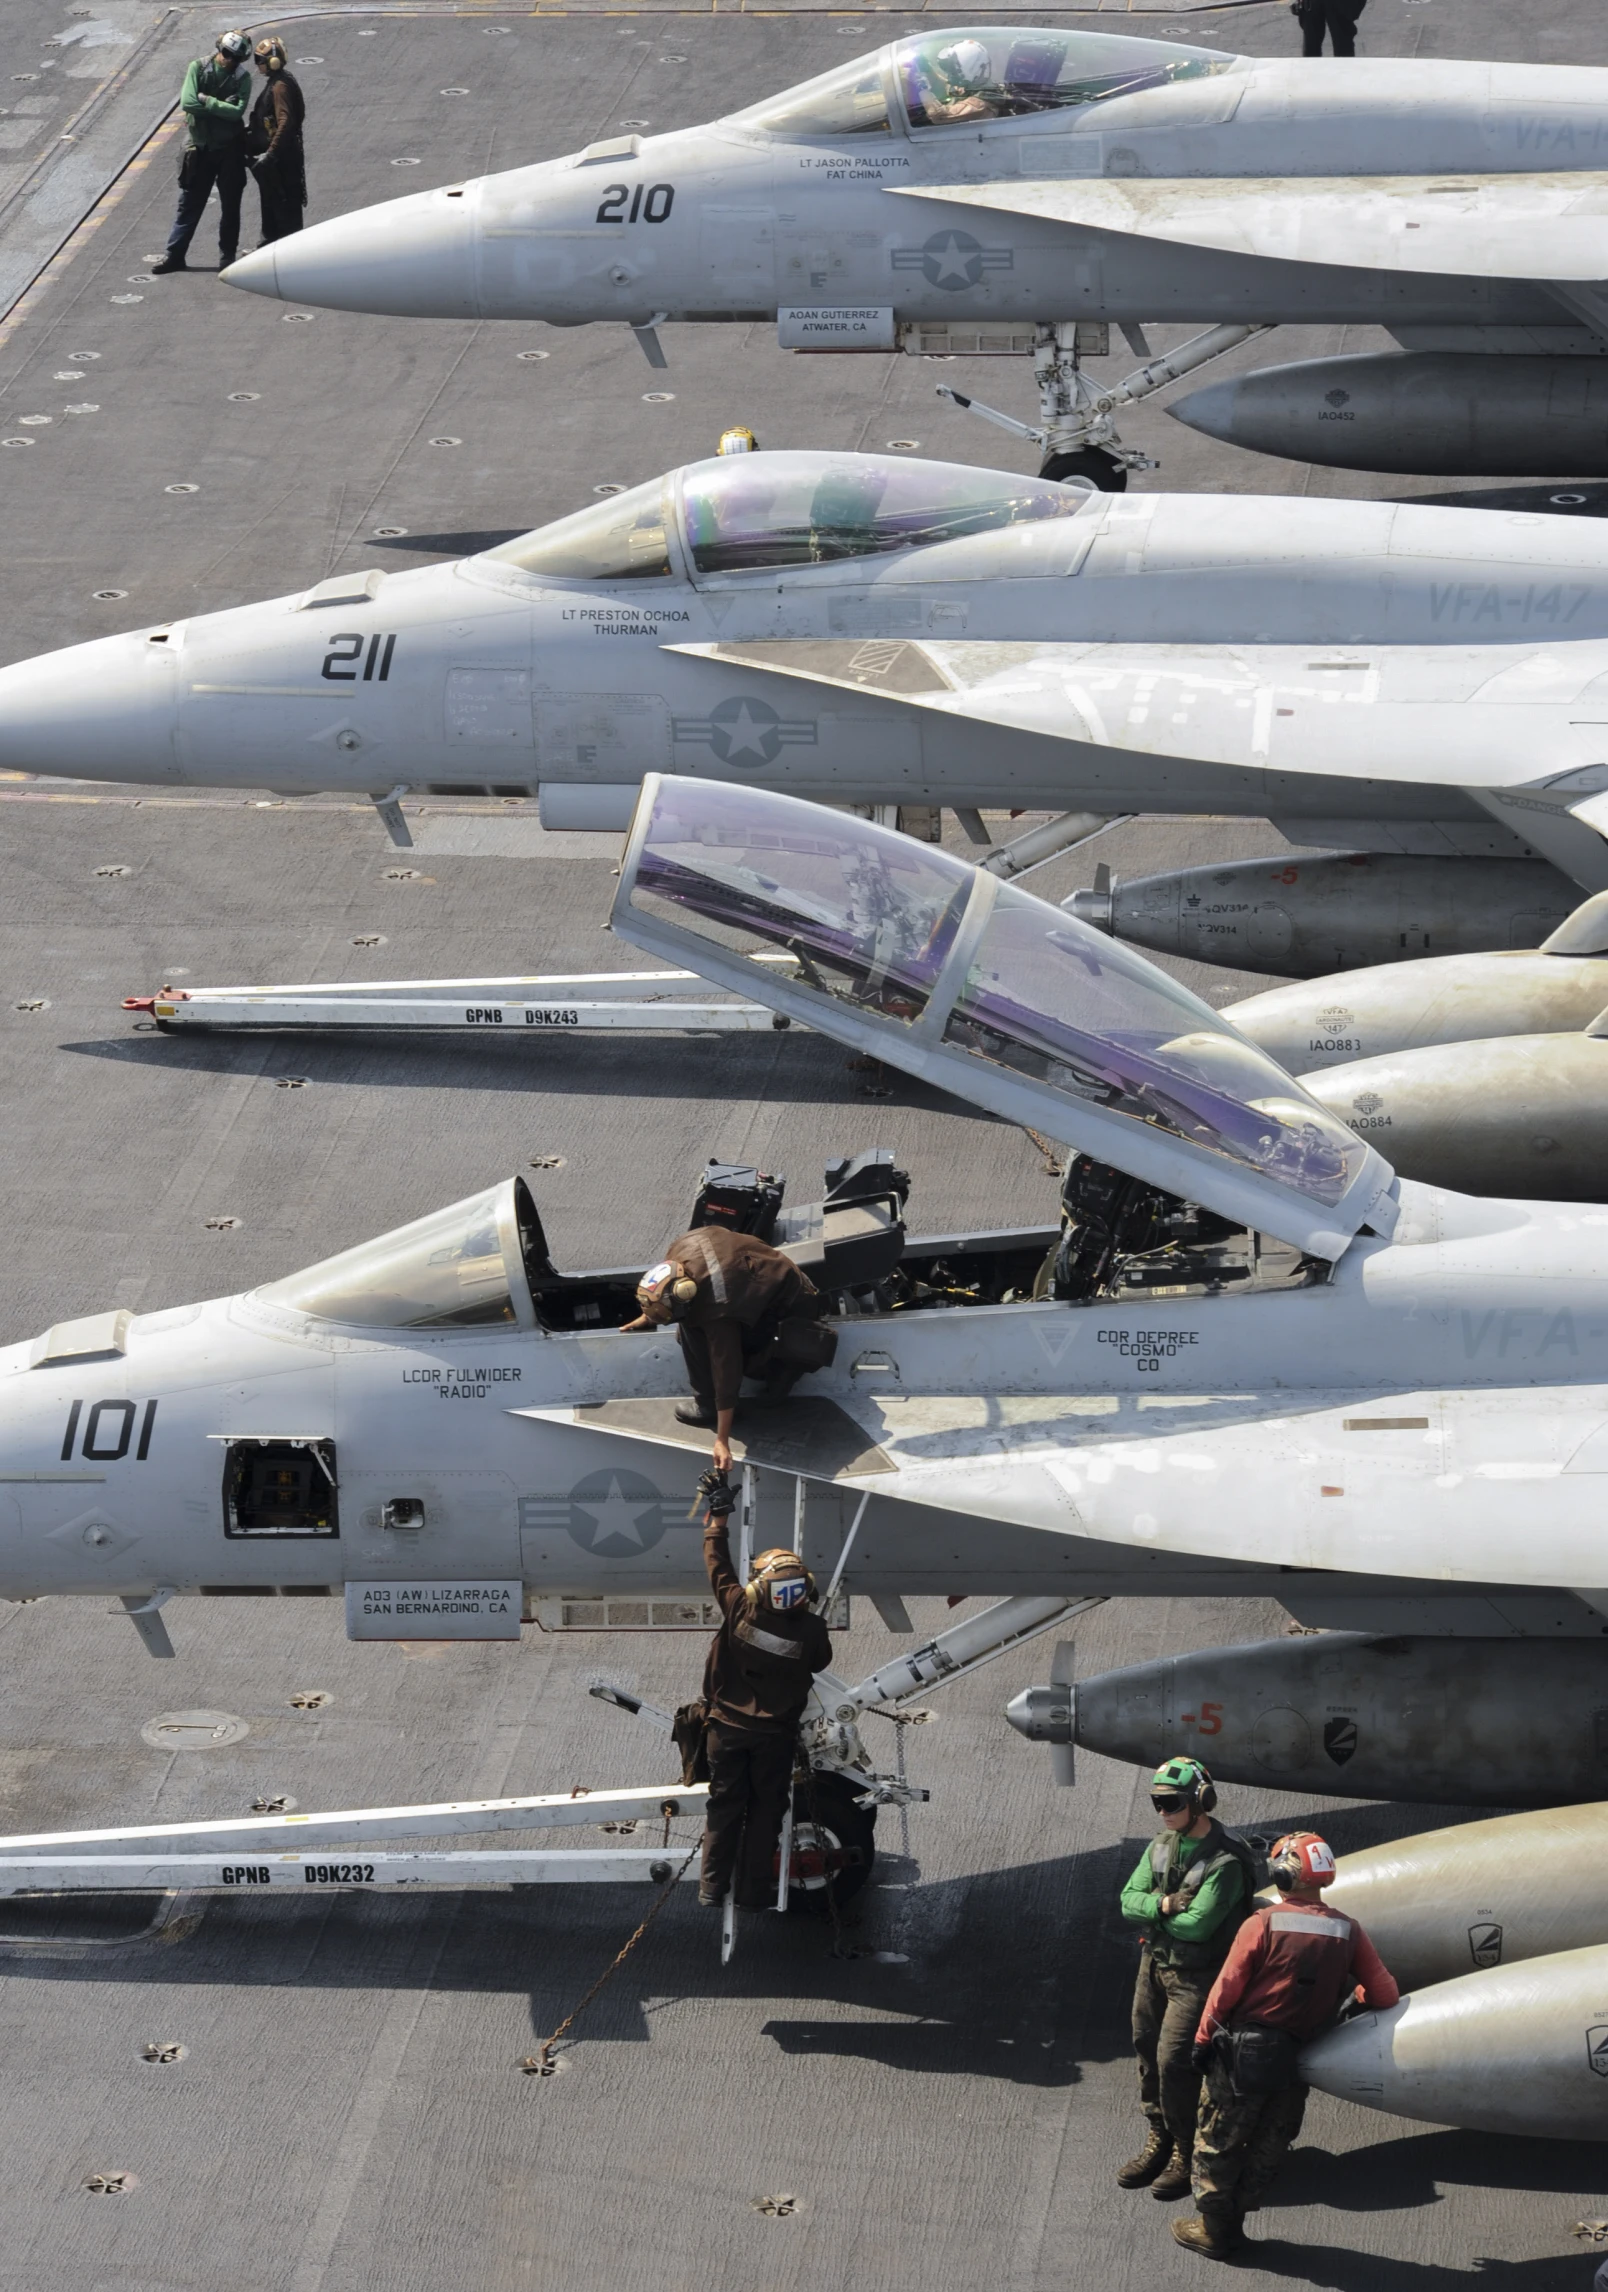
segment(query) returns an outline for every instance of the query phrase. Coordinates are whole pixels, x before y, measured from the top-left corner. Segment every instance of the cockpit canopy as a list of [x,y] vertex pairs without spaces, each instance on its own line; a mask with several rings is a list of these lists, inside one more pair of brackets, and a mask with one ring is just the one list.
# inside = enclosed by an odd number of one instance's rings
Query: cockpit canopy
[[531,1289],[546,1263],[546,1247],[534,1205],[522,1180],[511,1179],[256,1291],[257,1298],[327,1321],[375,1329],[437,1331],[538,1325]]
[[711,576],[897,554],[1012,526],[1075,516],[1089,504],[1088,492],[1035,478],[905,457],[812,452],[768,452],[703,461],[571,515],[487,553],[489,557],[543,579],[607,581]]
[[909,127],[918,130],[1076,109],[1177,81],[1213,76],[1231,68],[1239,59],[1172,43],[1081,31],[982,27],[922,34],[822,75],[735,117],[735,124],[782,138],[890,136]]
[[[1319,1255],[1338,1256],[1392,1177],[1375,1153],[1213,1010],[1141,956],[1019,888],[889,829],[763,790],[654,776],[645,781],[613,919],[622,936],[690,963],[706,975],[1020,1122],[1035,1122],[1101,1160]],[[790,982],[748,959],[755,946],[792,953],[799,969]]]

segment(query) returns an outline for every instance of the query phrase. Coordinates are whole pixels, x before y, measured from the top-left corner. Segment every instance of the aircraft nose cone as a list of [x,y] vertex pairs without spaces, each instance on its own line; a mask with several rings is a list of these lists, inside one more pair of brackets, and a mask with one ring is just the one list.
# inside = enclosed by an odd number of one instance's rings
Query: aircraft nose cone
[[95,640],[0,668],[0,768],[58,776],[148,781],[176,778],[175,740],[177,661],[171,646],[142,633]]
[[430,191],[321,222],[240,259],[223,274],[227,283],[255,294],[318,307],[383,315],[456,318],[477,316],[474,185]]

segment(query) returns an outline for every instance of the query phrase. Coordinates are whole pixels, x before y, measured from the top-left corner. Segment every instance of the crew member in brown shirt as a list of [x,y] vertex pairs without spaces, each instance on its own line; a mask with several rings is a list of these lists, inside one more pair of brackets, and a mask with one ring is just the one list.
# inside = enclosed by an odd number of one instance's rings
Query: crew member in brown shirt
[[744,1374],[764,1377],[764,1400],[780,1400],[807,1369],[829,1361],[836,1342],[829,1334],[802,1326],[818,1322],[827,1304],[801,1270],[782,1252],[755,1237],[718,1227],[700,1227],[678,1238],[638,1284],[639,1317],[621,1326],[629,1332],[675,1324],[694,1399],[675,1410],[680,1422],[714,1428],[713,1463],[722,1472],[731,1466],[730,1432]]
[[734,1884],[738,1907],[764,1910],[776,1901],[775,1854],[791,1790],[798,1727],[815,1674],[831,1663],[832,1648],[825,1624],[813,1610],[814,1580],[798,1555],[778,1548],[759,1555],[747,1587],[740,1583],[729,1548],[728,1519],[734,1500],[729,1486],[712,1474],[703,1482],[708,1508],[704,1555],[711,1587],[725,1618],[710,1647],[704,1678],[710,1779],[699,1898],[706,1907],[720,1904]]

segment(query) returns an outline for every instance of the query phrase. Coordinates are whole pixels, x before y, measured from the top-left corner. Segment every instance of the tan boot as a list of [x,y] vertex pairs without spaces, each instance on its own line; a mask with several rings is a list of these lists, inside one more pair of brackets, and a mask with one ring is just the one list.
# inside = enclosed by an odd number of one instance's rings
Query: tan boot
[[1150,2191],[1153,2198],[1161,2202],[1177,2201],[1192,2194],[1192,2179],[1191,2160],[1188,2155],[1180,2155],[1175,2152],[1166,2167],[1151,2184]]
[[1197,2215],[1192,2218],[1171,2222],[1171,2231],[1174,2239],[1180,2246],[1217,2260],[1229,2260],[1239,2251],[1242,2240],[1233,2221],[1221,2215]]
[[1148,2186],[1162,2173],[1172,2158],[1174,2144],[1170,2134],[1163,2129],[1153,2127],[1144,2149],[1120,2168],[1116,2177],[1118,2186],[1131,2189]]

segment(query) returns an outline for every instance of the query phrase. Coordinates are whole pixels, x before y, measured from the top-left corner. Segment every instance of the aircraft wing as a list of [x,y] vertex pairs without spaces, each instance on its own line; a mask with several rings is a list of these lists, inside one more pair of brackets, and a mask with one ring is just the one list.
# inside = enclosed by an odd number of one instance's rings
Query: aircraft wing
[[[1212,1396],[1147,1395],[1147,1413],[1091,1417],[1078,1394],[1010,1396],[996,1372],[986,1393],[899,1392],[888,1406],[876,1392],[798,1397],[775,1411],[758,1412],[736,1454],[755,1465],[881,1499],[1056,1536],[1247,1566],[1346,1576],[1548,1588],[1598,1586],[1605,1572],[1600,1532],[1600,1467],[1608,1456],[1608,1421],[1581,1409],[1578,1389],[1523,1391],[1520,1411],[1491,1394],[1391,1391],[1384,1405],[1436,1425],[1467,1460],[1468,1472],[1448,1476],[1407,1451],[1386,1457],[1363,1450],[1354,1429],[1382,1406],[1373,1393],[1283,1391]],[[543,1423],[707,1455],[707,1437],[676,1426],[668,1399],[516,1410]],[[1005,1314],[1036,1324],[1061,1351],[1094,1338],[1098,1324],[1047,1304],[979,1309],[995,1327]],[[1546,1533],[1513,1534],[1514,1481],[1548,1488]],[[858,1325],[842,1327],[846,1354]]]
[[[997,877],[883,827],[767,790],[649,774],[623,859],[612,927],[631,943],[663,952],[805,1024],[1022,1126],[1034,1125],[1147,1182],[1330,1261],[1340,1257],[1364,1222],[1388,1232],[1397,1216],[1391,1167],[1209,1007],[1135,952]],[[754,941],[794,955],[798,970],[786,980],[748,953]]]
[[898,195],[1019,214],[1089,229],[1274,260],[1361,269],[1554,282],[1594,282],[1608,278],[1608,173],[1586,171],[1493,176],[1292,178],[1034,179],[927,186],[887,186]]

